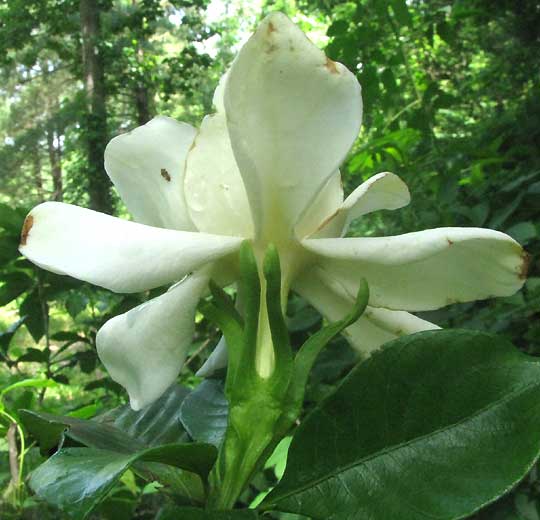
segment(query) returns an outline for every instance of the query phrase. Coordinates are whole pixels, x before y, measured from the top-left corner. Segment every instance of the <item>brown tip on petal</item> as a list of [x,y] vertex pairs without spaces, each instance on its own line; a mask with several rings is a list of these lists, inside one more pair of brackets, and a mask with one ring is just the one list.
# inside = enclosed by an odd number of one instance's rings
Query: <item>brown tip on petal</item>
[[20,244],[22,246],[26,245],[29,233],[34,224],[34,220],[33,216],[29,214],[24,221],[21,233]]
[[526,279],[529,269],[532,257],[527,252],[523,251],[522,254],[522,263],[518,274],[519,278],[523,280]]
[[165,168],[161,168],[161,170],[160,172],[162,177],[168,182],[172,181],[171,180],[171,177],[167,170]]
[[328,71],[333,74],[338,74],[339,72],[336,65],[336,62],[327,57],[326,56],[326,61],[325,66]]

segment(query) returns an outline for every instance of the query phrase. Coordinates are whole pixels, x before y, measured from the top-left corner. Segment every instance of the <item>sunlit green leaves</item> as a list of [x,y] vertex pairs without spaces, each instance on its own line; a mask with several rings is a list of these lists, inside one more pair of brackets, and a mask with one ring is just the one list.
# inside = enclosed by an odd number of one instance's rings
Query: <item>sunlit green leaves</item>
[[204,479],[213,465],[217,452],[213,445],[201,443],[190,443],[188,435],[182,426],[179,417],[181,405],[189,391],[179,386],[173,386],[156,402],[137,413],[127,406],[122,406],[90,421],[70,416],[60,416],[27,410],[21,411],[21,418],[26,428],[38,441],[43,453],[47,452],[59,444],[70,445],[84,445],[88,448],[63,448],[33,474],[31,484],[38,495],[78,518],[82,518],[105,497],[128,467],[147,479],[160,481],[189,503],[196,503],[202,499],[202,483],[193,473],[197,473]]

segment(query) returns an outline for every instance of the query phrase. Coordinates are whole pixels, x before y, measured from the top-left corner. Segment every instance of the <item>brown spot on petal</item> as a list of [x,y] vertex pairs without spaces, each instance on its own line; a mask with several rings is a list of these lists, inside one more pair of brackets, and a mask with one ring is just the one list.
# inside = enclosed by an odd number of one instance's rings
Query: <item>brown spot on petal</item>
[[172,181],[171,180],[171,177],[167,170],[165,168],[161,168],[161,170],[160,172],[162,177],[168,182]]
[[526,279],[529,269],[532,257],[527,252],[523,251],[522,254],[522,264],[520,268],[518,276],[522,280]]
[[188,153],[189,152],[190,152],[195,148],[196,144],[196,138],[195,138],[190,146]]
[[335,211],[323,221],[320,224],[316,230],[316,232],[320,231],[332,220],[337,216],[340,211],[341,208],[339,208]]
[[335,62],[329,58],[327,56],[325,66],[328,71],[333,74],[337,74],[339,73]]
[[29,233],[34,224],[34,220],[33,216],[29,214],[24,221],[21,233],[20,244],[22,246],[26,245]]
[[267,31],[269,35],[270,34],[277,31],[273,23],[271,22],[269,22],[267,27]]
[[454,244],[454,242],[448,238],[447,239],[448,245],[450,246]]

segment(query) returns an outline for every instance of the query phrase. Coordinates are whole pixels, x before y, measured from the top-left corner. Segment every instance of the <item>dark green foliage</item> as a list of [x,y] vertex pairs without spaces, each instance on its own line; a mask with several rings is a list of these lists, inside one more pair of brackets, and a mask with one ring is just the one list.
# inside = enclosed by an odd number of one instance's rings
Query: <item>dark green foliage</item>
[[[44,454],[59,445],[60,450],[32,474],[30,484],[36,493],[49,502],[68,512],[76,518],[83,518],[105,498],[125,471],[132,466],[144,479],[161,481],[190,502],[197,502],[201,492],[201,483],[191,473],[198,473],[204,480],[215,460],[217,449],[210,444],[188,443],[188,437],[179,420],[179,411],[182,403],[188,393],[185,388],[174,386],[160,399],[142,411],[136,412],[125,406],[110,411],[91,420],[83,420],[75,417],[61,416],[21,409],[20,418],[27,429],[38,442]],[[65,447],[74,444],[87,448],[77,448]]]
[[180,419],[185,429],[194,440],[200,442],[206,442],[219,447],[223,440],[227,426],[228,410],[228,403],[224,393],[224,388],[222,382],[218,380],[210,379],[204,381],[192,392],[188,395],[182,404],[180,411]]
[[489,334],[467,331],[449,330],[425,332],[393,341],[354,370],[333,394],[309,415],[294,436],[284,477],[265,502],[268,508],[308,515],[314,519],[383,518],[415,518],[434,517],[444,519],[463,518],[504,493],[524,476],[540,453],[540,443],[537,432],[540,427],[540,362],[521,353],[510,344]]
[[180,518],[184,520],[255,520],[259,517],[255,511],[205,511],[201,509],[189,508],[171,508],[161,512],[157,517],[156,520],[176,520]]
[[87,448],[64,448],[55,454],[31,474],[30,485],[37,495],[67,512],[75,519],[83,519],[111,491],[115,483],[130,466],[138,461],[163,463],[200,474],[202,477],[206,477],[215,460],[216,451],[213,446],[201,444],[171,444],[149,449],[129,455],[112,451]]

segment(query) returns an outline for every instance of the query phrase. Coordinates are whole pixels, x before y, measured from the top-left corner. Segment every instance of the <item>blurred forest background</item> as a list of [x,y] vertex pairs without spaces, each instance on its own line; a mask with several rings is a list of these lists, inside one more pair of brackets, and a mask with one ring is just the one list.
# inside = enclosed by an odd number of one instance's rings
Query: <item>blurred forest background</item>
[[[505,231],[521,243],[533,256],[530,277],[523,291],[509,298],[455,306],[422,315],[440,325],[479,329],[502,334],[528,353],[540,355],[540,27],[539,0],[305,0],[273,2],[262,0],[0,0],[0,518],[63,519],[63,515],[33,498],[23,483],[29,472],[43,460],[32,434],[21,421],[18,410],[23,408],[86,419],[126,402],[125,392],[109,378],[96,356],[95,332],[107,319],[146,300],[149,294],[123,296],[39,270],[17,254],[19,235],[24,216],[31,207],[45,200],[64,201],[119,215],[127,216],[103,169],[103,153],[108,140],[162,113],[197,126],[204,114],[212,112],[212,91],[238,49],[267,11],[285,11],[329,56],[356,72],[363,89],[364,127],[342,171],[347,194],[375,172],[392,171],[408,182],[413,198],[410,208],[368,216],[352,226],[352,235],[388,235],[441,226],[481,226]],[[167,488],[128,471],[93,518],[154,519],[168,499]],[[540,520],[540,479],[536,467],[516,491],[474,518]],[[357,359],[343,340],[336,340],[319,359],[310,383],[307,407],[323,398]],[[200,316],[189,359],[179,381],[191,388],[201,381],[194,375],[218,339],[218,333]],[[293,339],[298,344],[320,324],[321,317],[298,298],[290,299],[289,324]],[[272,484],[282,470],[283,454],[275,455],[244,498],[247,505]]]

